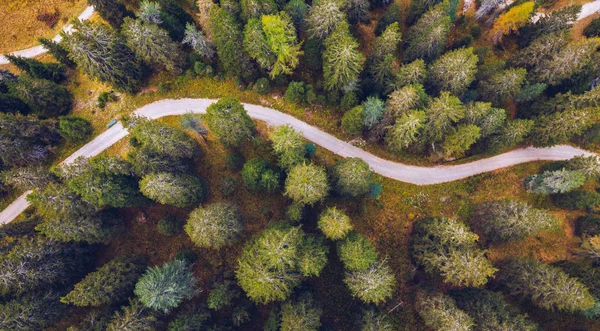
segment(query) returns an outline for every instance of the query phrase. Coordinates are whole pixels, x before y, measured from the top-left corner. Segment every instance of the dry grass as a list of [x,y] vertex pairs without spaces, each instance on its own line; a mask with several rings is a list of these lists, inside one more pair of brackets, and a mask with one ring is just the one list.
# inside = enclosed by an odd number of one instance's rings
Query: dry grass
[[[77,17],[87,5],[87,1],[83,0],[0,0],[0,36],[0,53],[19,50],[36,45],[38,37],[52,38],[72,19]],[[52,27],[36,18],[40,15],[47,14],[52,16],[56,14],[55,21],[57,22]]]

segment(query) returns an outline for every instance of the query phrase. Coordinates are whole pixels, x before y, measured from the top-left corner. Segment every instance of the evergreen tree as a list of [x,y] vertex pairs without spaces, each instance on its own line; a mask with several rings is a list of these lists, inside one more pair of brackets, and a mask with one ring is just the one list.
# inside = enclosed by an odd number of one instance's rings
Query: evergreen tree
[[368,164],[363,160],[359,158],[345,158],[345,159],[338,161],[332,169],[332,180],[333,187],[339,194],[355,198],[362,196],[369,192],[370,186],[373,179],[373,173]]
[[290,331],[294,330],[299,331],[305,331],[318,330],[321,325],[320,318],[323,310],[318,306],[310,293],[304,293],[297,298],[298,299],[285,301],[281,306],[281,312],[280,331]]
[[450,18],[448,14],[449,6],[448,0],[445,0],[429,10],[418,20],[416,24],[412,26],[407,35],[407,48],[404,54],[405,61],[413,61],[421,58],[428,62],[432,61],[438,57],[442,52],[447,40],[450,29]]
[[137,300],[130,300],[130,304],[121,308],[121,311],[117,311],[107,327],[106,331],[153,331],[157,330],[157,319]]
[[362,133],[364,124],[364,106],[356,106],[349,110],[343,115],[342,120],[342,127],[348,134],[357,135]]
[[317,241],[309,241],[311,237],[307,237],[300,227],[294,227],[286,223],[273,223],[246,245],[238,261],[238,266],[236,273],[238,283],[250,298],[255,302],[265,304],[274,301],[286,300],[300,283],[303,276],[318,276],[327,262],[327,247]]
[[471,218],[471,223],[478,225],[490,240],[506,241],[523,239],[529,236],[534,235],[540,232],[557,228],[558,224],[555,218],[550,214],[542,210],[533,208],[526,203],[513,200],[501,200],[484,203],[476,206]]
[[600,177],[600,159],[594,155],[585,157],[587,156],[580,155],[573,158],[567,161],[566,168],[569,170],[582,172],[587,178],[596,178]]
[[123,4],[118,0],[88,0],[89,4],[93,6],[95,11],[99,13],[101,17],[109,23],[112,27],[116,28],[120,28],[123,21],[126,16],[131,16],[131,13],[128,12],[124,4]]
[[346,269],[350,271],[357,271],[366,270],[377,263],[377,253],[372,243],[364,236],[356,232],[351,232],[344,240],[338,243],[338,254]]
[[407,85],[416,84],[424,84],[427,79],[428,73],[424,60],[418,59],[410,63],[402,65],[398,70],[396,74],[396,79],[395,84],[398,89]]
[[394,274],[385,261],[381,262],[377,262],[367,269],[365,270],[347,271],[343,281],[348,287],[353,296],[368,304],[371,303],[378,304],[384,302],[391,297],[396,284],[396,280]]
[[211,105],[207,108],[205,120],[210,130],[218,137],[222,144],[228,147],[239,147],[243,142],[252,137],[255,129],[255,124],[249,116],[241,103],[236,98],[226,97]]
[[530,175],[525,179],[524,184],[528,191],[541,194],[552,194],[568,192],[582,186],[585,182],[585,176],[582,172],[563,169],[553,171],[546,171],[540,174]]
[[345,13],[341,10],[339,1],[334,0],[326,0],[318,2],[311,7],[310,12],[306,19],[307,27],[308,25],[307,32],[310,38],[325,40],[335,29],[336,31],[338,25],[345,21]]
[[279,166],[285,169],[289,169],[295,165],[305,161],[305,151],[304,142],[301,134],[297,133],[291,125],[284,125],[276,128],[270,135],[270,139],[272,143],[274,152],[277,154]]
[[120,90],[127,92],[133,92],[140,88],[142,74],[141,67],[133,52],[129,49],[117,34],[106,26],[95,23],[76,21],[73,26],[74,31],[63,40],[64,44],[69,53],[69,56],[81,69],[92,77],[108,83]]
[[456,221],[440,217],[423,219],[416,225],[412,249],[412,255],[416,262],[425,267],[426,272],[441,274],[445,283],[451,284],[455,286],[481,286],[487,283],[489,277],[492,277],[497,270],[485,256],[485,251],[479,249],[477,245],[478,236],[470,231],[468,227]]
[[499,132],[505,128],[507,114],[504,109],[497,108],[493,108],[491,103],[479,102],[472,102],[466,105],[464,121],[468,124],[475,125],[480,128],[480,133],[481,137],[486,137]]
[[539,330],[538,324],[530,320],[527,314],[520,314],[519,310],[507,303],[502,294],[483,289],[471,288],[453,292],[452,295],[455,299],[458,307],[472,317],[475,323],[473,331],[502,330],[513,330],[534,331]]
[[7,54],[5,56],[11,64],[30,75],[33,78],[49,80],[55,83],[59,83],[66,79],[66,68],[62,64],[52,63],[43,63],[35,59],[28,58]]
[[51,291],[49,292],[34,292],[5,301],[0,306],[0,329],[5,330],[41,330],[49,326],[63,316],[64,308],[58,301],[59,297],[56,292]]
[[42,191],[50,184],[54,182],[55,178],[49,173],[48,169],[42,166],[33,166],[29,167],[13,168],[1,173],[3,183],[16,189],[22,191],[37,189]]
[[143,0],[140,4],[140,7],[137,14],[138,18],[144,22],[152,24],[159,24],[163,23],[161,16],[161,6],[159,2],[155,2],[147,0]]
[[529,21],[535,5],[533,1],[525,2],[511,8],[507,11],[501,14],[495,21],[491,31],[492,41],[495,43],[501,42],[503,37],[517,31],[520,28],[525,26]]
[[146,272],[138,281],[134,291],[142,304],[148,308],[166,313],[175,308],[184,300],[194,296],[194,290],[196,286],[196,281],[185,260],[176,260],[168,262],[159,267],[151,267]]
[[326,172],[324,168],[311,163],[307,164],[306,163],[297,165],[290,169],[285,184],[285,195],[297,203],[311,205],[322,200],[327,196],[329,189]]
[[318,220],[318,227],[323,233],[326,238],[333,240],[337,240],[345,238],[349,231],[353,229],[350,218],[346,214],[339,210],[335,207],[330,207],[321,213]]
[[477,67],[478,57],[473,53],[473,48],[462,48],[457,50],[451,51],[444,54],[431,65],[429,78],[432,83],[439,91],[447,91],[456,96],[460,96],[464,93],[475,78]]
[[376,127],[382,120],[385,112],[385,105],[384,101],[374,96],[369,96],[362,104],[363,112],[363,126],[368,129],[372,129]]
[[196,155],[198,148],[197,142],[180,129],[173,128],[156,121],[145,121],[133,128],[133,135],[137,143],[141,144],[141,149],[145,149],[149,152],[164,156],[175,158],[191,158]]
[[93,130],[90,122],[83,118],[70,115],[72,116],[61,116],[59,119],[59,124],[58,133],[66,140],[73,143],[80,143],[86,141],[91,134]]
[[504,127],[500,130],[499,134],[495,135],[490,138],[490,146],[491,150],[499,151],[504,148],[511,147],[523,141],[525,137],[529,135],[534,126],[534,120],[525,120],[520,119],[508,121]]
[[309,10],[308,6],[304,0],[291,0],[285,5],[284,10],[289,16],[292,20],[295,26],[298,31],[305,31],[305,18]]
[[11,94],[25,102],[32,112],[41,117],[47,118],[67,114],[72,108],[72,97],[68,90],[62,86],[47,80],[32,78],[26,75],[20,75],[17,84],[13,84],[9,87]]
[[468,125],[457,125],[456,130],[447,136],[442,144],[443,155],[448,158],[451,157],[462,157],[465,153],[481,136],[480,132],[480,128],[475,125],[470,124]]
[[180,72],[180,67],[182,63],[181,52],[178,45],[172,41],[167,32],[154,24],[148,23],[138,19],[125,18],[121,32],[125,39],[127,45],[136,55],[140,59],[146,63],[158,67],[164,67],[169,71],[175,73]]
[[241,0],[240,2],[242,18],[246,21],[253,19],[257,19],[264,15],[268,15],[273,14],[277,11],[277,6],[274,0]]
[[205,59],[209,61],[213,59],[215,54],[214,45],[203,32],[197,28],[194,23],[189,23],[186,25],[185,36],[181,43],[189,45],[193,49],[195,53],[200,55]]
[[424,111],[411,110],[402,114],[388,130],[385,137],[386,143],[391,150],[396,153],[400,153],[413,144],[418,140],[420,133],[425,126],[426,116]]
[[68,52],[62,44],[53,41],[45,38],[39,38],[38,40],[41,45],[60,63],[66,66],[71,67],[76,64],[70,59],[69,60]]
[[49,218],[35,227],[36,230],[39,231],[47,237],[63,242],[86,242],[90,244],[99,243],[103,243],[107,241],[113,233],[114,229],[114,225],[120,221],[117,217],[108,213],[83,214],[66,214],[58,218]]
[[519,29],[519,43],[522,48],[527,45],[532,41],[543,35],[570,29],[577,20],[582,8],[581,5],[572,5],[561,8],[539,17],[535,23],[530,22],[527,26]]
[[575,278],[570,277],[560,269],[543,263],[531,260],[511,259],[502,263],[497,279],[507,287],[511,295],[528,298],[538,307],[550,310],[558,310],[568,312],[572,312],[584,310],[591,308],[594,304],[594,300],[590,294],[588,289]]
[[132,261],[114,259],[105,264],[93,272],[87,274],[85,278],[75,285],[74,289],[59,300],[65,304],[72,304],[81,307],[97,307],[117,303],[126,298],[132,292],[136,282],[141,274],[142,270],[140,266]]
[[351,24],[362,23],[364,24],[369,23],[370,19],[369,18],[369,1],[365,0],[347,0],[345,6],[345,10],[348,21]]
[[594,61],[594,55],[600,44],[600,38],[595,38],[585,39],[578,41],[572,42],[561,48],[555,53],[551,55],[549,59],[541,63],[533,68],[530,73],[530,78],[537,82],[546,82],[551,85],[556,85],[565,80],[580,72],[591,65]]
[[197,205],[202,200],[203,196],[202,183],[199,177],[194,175],[184,174],[158,173],[145,175],[140,182],[140,190],[145,196],[162,204],[172,205],[180,208]]
[[244,229],[244,225],[239,210],[237,206],[229,203],[214,203],[203,207],[199,207],[192,211],[185,226],[185,231],[193,242],[200,247],[218,249],[231,245],[238,240]]
[[207,300],[207,304],[208,308],[218,311],[233,304],[233,300],[240,296],[240,292],[235,288],[233,286],[231,282],[225,281],[226,282],[215,283],[211,288]]
[[351,91],[356,85],[365,60],[364,56],[358,51],[358,42],[350,35],[349,26],[346,22],[340,22],[332,31],[330,35],[325,39],[324,44],[325,49],[323,53],[323,72],[325,80],[325,88],[328,90],[338,90]]
[[378,311],[373,309],[365,309],[362,313],[360,325],[360,331],[391,331],[395,330],[395,326],[390,319],[387,314]]
[[390,25],[394,23],[402,24],[402,19],[401,8],[399,4],[394,1],[385,11],[378,21],[376,26],[375,33],[377,36],[381,34]]
[[210,30],[220,63],[224,71],[233,76],[239,76],[246,79],[252,76],[253,70],[250,59],[244,51],[242,27],[236,17],[225,9],[214,6],[210,13]]
[[456,306],[456,302],[450,297],[438,291],[423,289],[419,289],[416,294],[415,301],[415,308],[425,324],[432,329],[438,331],[446,330],[461,331],[471,331],[475,325],[473,318]]
[[270,168],[267,162],[261,159],[256,158],[249,161],[244,164],[241,174],[245,184],[252,190],[264,190],[268,192],[272,192],[276,190],[280,187],[280,178],[279,173]]
[[433,143],[441,141],[444,137],[452,132],[455,124],[465,116],[465,108],[457,97],[452,96],[449,92],[443,91],[438,98],[433,99],[425,109],[427,120],[425,130],[425,134],[428,140]]
[[386,110],[384,114],[384,119],[383,121],[385,125],[390,125],[394,123],[396,119],[402,115],[406,114],[410,111],[416,109],[422,109],[427,102],[428,97],[422,85],[416,84],[406,85],[397,89],[390,94],[386,103]]

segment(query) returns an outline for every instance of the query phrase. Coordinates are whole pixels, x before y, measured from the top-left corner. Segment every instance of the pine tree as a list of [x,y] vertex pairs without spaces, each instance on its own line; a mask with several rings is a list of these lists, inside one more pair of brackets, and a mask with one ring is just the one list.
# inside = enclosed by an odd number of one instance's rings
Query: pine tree
[[348,0],[345,5],[345,9],[346,15],[350,24],[362,23],[364,24],[369,22],[369,7],[370,5],[368,0]]
[[128,12],[124,4],[123,4],[118,0],[88,0],[90,5],[94,6],[95,11],[97,11],[103,19],[107,21],[112,27],[116,28],[120,28],[123,21],[126,16],[131,16],[131,13]]
[[388,315],[383,312],[378,311],[373,309],[363,310],[360,325],[360,331],[391,331],[395,330],[395,327]]
[[171,262],[168,262],[159,267],[151,267],[146,272],[137,282],[134,292],[138,297],[141,303],[148,308],[166,313],[175,308],[184,300],[193,297],[196,284],[196,280],[185,261],[177,259]]
[[305,161],[305,149],[302,135],[295,131],[293,127],[289,125],[278,126],[270,135],[270,138],[274,151],[278,157],[278,162],[279,166],[285,169],[288,169],[295,165]]
[[62,64],[52,63],[43,63],[35,59],[7,54],[6,57],[12,65],[25,72],[34,78],[49,80],[55,83],[59,83],[65,79],[66,79],[66,68]]
[[211,132],[217,136],[222,144],[228,147],[239,147],[243,142],[252,137],[255,129],[255,124],[249,116],[241,103],[236,98],[226,97],[211,105],[207,108],[205,120]]
[[318,220],[318,228],[322,231],[326,238],[333,240],[337,240],[345,238],[348,233],[353,229],[350,218],[346,214],[339,210],[335,207],[330,207],[321,213]]
[[324,42],[325,49],[323,53],[323,72],[325,80],[325,88],[328,90],[341,90],[350,91],[358,83],[358,79],[363,67],[365,60],[364,56],[359,51],[357,42],[350,33],[349,26],[346,22],[341,22],[334,29]]
[[329,189],[326,172],[324,168],[310,163],[297,165],[290,169],[285,184],[285,196],[291,198],[294,202],[302,204],[312,205],[317,202],[321,201],[327,196]]
[[374,246],[369,240],[369,239],[357,232],[352,232],[342,241],[338,242],[337,248],[339,257],[343,264],[346,270],[353,271],[363,271],[368,269],[377,263],[377,253]]
[[322,309],[318,307],[313,297],[308,293],[303,293],[295,300],[288,300],[281,305],[281,320],[280,329],[283,331],[289,331],[293,330],[300,331],[304,331],[317,330],[321,326],[320,317],[322,313]]
[[239,239],[244,229],[244,225],[240,213],[239,208],[235,205],[228,203],[214,203],[203,207],[199,207],[192,211],[185,226],[185,231],[193,242],[199,247],[217,249],[231,245]]
[[594,304],[594,300],[590,294],[588,288],[579,282],[576,278],[572,278],[558,268],[533,260],[512,259],[502,263],[497,279],[507,287],[511,295],[528,298],[538,307],[549,310],[557,310],[567,312],[572,312],[584,310],[591,308]]
[[460,96],[464,93],[475,78],[477,71],[478,56],[473,53],[473,48],[462,48],[444,54],[431,65],[429,72],[429,78],[432,83],[440,91],[447,91],[456,96]]
[[468,104],[467,103],[464,119],[466,123],[478,126],[480,129],[480,134],[482,138],[500,132],[505,126],[507,115],[505,109],[493,108],[491,103],[479,102],[473,102]]
[[53,291],[47,292],[34,292],[5,301],[0,306],[0,329],[7,330],[40,330],[50,326],[63,316],[65,310],[58,300],[60,295]]
[[337,162],[332,169],[332,185],[335,191],[342,195],[356,198],[364,195],[368,193],[373,179],[373,173],[368,164],[363,160],[359,158],[346,158]]
[[69,52],[69,56],[81,69],[92,77],[108,83],[120,90],[128,92],[135,92],[140,86],[142,74],[140,64],[133,53],[125,44],[117,34],[106,26],[95,23],[76,21],[73,26],[74,30],[71,34],[65,37],[64,41],[65,47]]
[[121,311],[117,311],[107,327],[106,331],[153,331],[157,330],[157,318],[150,313],[139,300],[130,300],[130,304],[121,308]]
[[391,297],[396,284],[396,280],[394,274],[385,261],[374,264],[366,270],[350,271],[346,272],[344,279],[344,282],[348,287],[353,296],[368,304],[371,303],[378,304],[384,302]]
[[138,18],[144,22],[157,25],[163,23],[161,16],[161,7],[160,3],[147,0],[143,0],[140,4],[140,7],[137,14]]
[[43,118],[56,117],[68,113],[72,108],[72,96],[66,88],[50,81],[42,79],[35,79],[25,75],[20,75],[17,83],[10,86],[10,93],[25,102],[32,112]]
[[194,175],[187,174],[153,173],[143,177],[139,184],[141,192],[147,197],[161,204],[172,205],[180,208],[197,205],[202,199],[204,195],[200,178]]
[[146,63],[158,67],[164,67],[169,71],[175,73],[180,72],[180,67],[182,63],[181,52],[178,45],[172,41],[167,32],[154,24],[146,23],[141,20],[135,20],[131,18],[125,18],[121,32],[125,39],[127,46],[133,50],[137,57]]
[[220,63],[224,71],[231,75],[246,78],[252,77],[253,72],[252,66],[250,59],[244,51],[242,27],[240,23],[235,16],[224,9],[215,6],[211,9],[210,16],[210,30]]
[[456,306],[456,302],[450,297],[436,290],[423,289],[419,289],[416,294],[415,301],[415,308],[421,318],[427,326],[436,331],[450,330],[457,331],[468,331],[472,330],[475,324],[473,318]]
[[140,149],[145,149],[153,153],[178,159],[191,158],[195,156],[198,150],[198,146],[196,142],[182,130],[170,127],[162,123],[155,121],[146,121],[133,128],[133,135],[138,143],[141,145]]
[[20,191],[24,191],[36,189],[42,191],[50,184],[54,182],[55,178],[50,174],[48,169],[42,166],[33,166],[29,167],[14,168],[2,172],[2,182]]
[[205,59],[209,61],[213,59],[215,54],[214,45],[203,32],[197,28],[193,23],[187,23],[186,26],[185,35],[182,43],[190,46],[194,51]]
[[444,140],[442,145],[443,153],[445,157],[462,157],[467,150],[480,138],[480,128],[475,125],[470,124],[468,125],[458,125],[455,131],[447,136]]
[[257,19],[264,15],[268,15],[273,14],[277,11],[277,6],[274,0],[241,0],[240,3],[242,15],[241,15],[245,22],[251,19]]
[[427,11],[419,20],[416,24],[412,26],[407,35],[407,48],[404,54],[405,61],[413,61],[420,58],[428,62],[435,60],[441,54],[446,43],[450,29],[450,18],[448,14],[449,6],[448,0],[445,0]]
[[489,240],[500,241],[520,240],[540,232],[557,228],[558,224],[555,218],[550,214],[543,210],[533,208],[526,203],[513,200],[501,200],[484,203],[476,206],[471,218],[471,223],[480,227]]
[[575,136],[583,133],[585,129],[589,128],[593,123],[597,115],[593,108],[588,108],[578,109],[575,108],[564,111],[551,114],[552,115],[543,116],[537,121],[532,138],[534,145],[539,146],[551,146],[562,143],[566,143]]
[[338,25],[345,21],[345,13],[341,10],[340,5],[337,0],[325,0],[319,2],[312,6],[309,14],[306,20],[307,26],[308,24],[307,32],[310,38],[324,40],[336,29]]
[[452,132],[454,127],[452,126],[465,117],[465,108],[457,97],[453,96],[448,92],[443,91],[438,98],[433,99],[425,109],[427,120],[425,130],[425,134],[429,142],[433,143],[441,141],[444,137]]
[[395,120],[395,122],[387,131],[385,139],[387,145],[394,153],[400,153],[417,141],[419,139],[419,135],[425,125],[426,116],[424,111],[411,110],[403,114]]
[[540,174],[531,175],[526,178],[524,183],[528,191],[541,194],[548,194],[565,193],[575,189],[581,186],[585,183],[585,176],[582,172],[563,169],[553,171],[546,171]]

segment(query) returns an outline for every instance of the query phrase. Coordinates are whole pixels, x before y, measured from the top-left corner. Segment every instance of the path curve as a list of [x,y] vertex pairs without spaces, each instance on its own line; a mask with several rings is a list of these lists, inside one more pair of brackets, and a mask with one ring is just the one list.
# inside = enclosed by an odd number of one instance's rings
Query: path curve
[[[305,138],[342,157],[357,157],[366,161],[374,172],[389,178],[418,185],[428,185],[448,182],[523,163],[542,160],[565,160],[580,155],[590,156],[594,154],[581,149],[566,145],[561,145],[548,148],[534,148],[530,147],[519,149],[492,157],[460,165],[425,167],[401,164],[380,158],[335,137],[292,116],[270,108],[249,104],[243,104],[249,116],[273,126],[288,124],[301,133]],[[133,113],[152,119],[168,116],[185,114],[186,112],[205,113],[208,106],[218,100],[211,99],[168,99],[145,105]],[[69,163],[81,156],[90,157],[97,155],[129,134],[120,121],[65,159],[62,163]],[[29,206],[25,198],[28,193],[25,193],[8,207],[0,213],[0,224],[10,222]]]
[[[32,58],[47,52],[47,50],[43,46],[40,45],[29,48],[13,52],[9,54],[30,58]],[[88,6],[77,18],[82,21],[89,19],[93,15],[94,11],[93,6]],[[68,34],[72,32],[73,28],[72,24],[69,24],[63,27],[63,31]],[[9,62],[7,58],[4,55],[0,54],[0,65],[8,64]],[[61,42],[62,38],[61,34],[57,34],[52,40],[56,42]]]

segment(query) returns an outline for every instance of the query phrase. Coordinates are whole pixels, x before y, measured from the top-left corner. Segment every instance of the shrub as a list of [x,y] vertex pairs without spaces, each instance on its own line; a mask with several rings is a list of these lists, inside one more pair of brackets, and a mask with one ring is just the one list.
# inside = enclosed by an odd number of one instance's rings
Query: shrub
[[182,231],[182,223],[179,219],[174,216],[167,216],[159,221],[157,224],[157,228],[158,232],[164,235],[169,236],[181,233]]
[[561,194],[552,195],[552,200],[559,208],[573,210],[582,209],[586,209],[590,210],[596,208],[600,203],[600,194],[593,192],[582,190],[576,190]]
[[584,29],[583,33],[586,37],[590,38],[595,37],[600,37],[600,18],[595,18],[597,19],[592,20],[590,24]]
[[305,155],[307,158],[311,158],[315,156],[317,151],[317,145],[311,142],[307,142],[304,146],[305,151]]
[[342,98],[340,102],[340,107],[343,111],[347,111],[351,109],[359,104],[359,100],[355,92],[350,92],[345,94]]
[[267,78],[263,77],[264,78],[259,78],[255,83],[253,87],[253,90],[257,93],[263,95],[268,94],[270,91],[270,86],[269,81]]
[[212,66],[201,61],[198,61],[194,63],[194,72],[197,76],[202,77],[213,77],[214,75],[214,69]]
[[291,103],[303,103],[305,100],[305,87],[303,82],[291,82],[288,87],[285,93],[284,98],[285,101]]
[[149,268],[136,284],[134,292],[139,298],[142,303],[148,308],[166,313],[179,305],[183,300],[188,299],[194,296],[196,281],[186,262],[181,260],[176,260],[166,263],[162,266]]
[[292,126],[288,125],[277,126],[270,134],[269,137],[272,143],[273,150],[278,158],[278,165],[287,170],[297,164],[304,162],[306,151],[302,135],[296,131]]
[[214,203],[203,207],[197,208],[191,212],[188,220],[185,226],[185,231],[196,245],[200,247],[218,249],[230,245],[238,240],[244,228],[239,210],[237,206],[229,203]]
[[231,282],[215,283],[211,288],[207,300],[207,304],[209,308],[215,310],[219,310],[226,307],[231,305],[233,300],[240,296],[239,291],[232,287]]
[[97,101],[98,103],[98,107],[102,109],[104,109],[105,108],[107,103],[117,101],[117,96],[112,92],[102,92],[98,97]]
[[339,210],[335,207],[331,207],[326,209],[319,217],[318,222],[318,228],[322,231],[326,238],[333,240],[336,240],[345,238],[349,231],[353,229],[350,218],[345,214]]
[[346,269],[353,271],[366,270],[372,266],[377,262],[377,253],[372,243],[364,236],[356,232],[351,232],[344,240],[338,243],[338,254]]
[[82,143],[89,137],[92,132],[92,127],[90,122],[80,117],[74,116],[61,116],[59,119],[59,126],[58,133],[66,140],[70,142],[78,143]]
[[241,173],[245,184],[252,190],[264,190],[269,192],[273,192],[279,188],[279,174],[269,167],[268,163],[261,159],[256,158],[245,163]]
[[304,207],[302,204],[292,203],[288,208],[286,212],[286,216],[289,221],[293,223],[297,223],[301,221],[302,220]]
[[377,200],[379,198],[383,191],[382,185],[378,183],[373,182],[370,186],[369,195],[373,200]]
[[361,134],[363,130],[364,117],[365,115],[364,108],[361,106],[356,106],[350,110],[345,113],[342,118],[342,128],[349,134],[354,135]]

